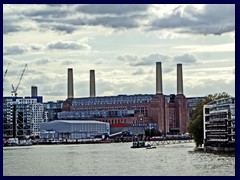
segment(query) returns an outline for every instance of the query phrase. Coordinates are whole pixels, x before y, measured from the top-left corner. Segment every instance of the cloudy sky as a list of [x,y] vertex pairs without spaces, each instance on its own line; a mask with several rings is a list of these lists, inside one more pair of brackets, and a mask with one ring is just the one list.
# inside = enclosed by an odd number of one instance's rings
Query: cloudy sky
[[184,93],[187,97],[208,95],[213,93],[226,92],[235,97],[235,5],[224,4],[220,5],[179,5],[142,4],[136,5],[100,5],[76,5],[58,5],[54,4],[40,5],[5,5],[3,7],[3,75],[10,63],[7,74],[3,82],[4,90],[4,96],[11,96],[12,83],[16,88],[25,64],[28,64],[20,85],[18,89],[18,96],[29,96],[31,92],[31,86],[38,86],[38,94],[43,96],[45,101],[66,99],[67,93],[67,68],[73,68],[74,78],[74,97],[89,97],[89,69],[95,69],[96,81],[96,90],[97,96],[103,96],[123,94],[154,94],[156,90],[155,75],[155,65],[157,61],[162,62],[163,78],[163,94],[171,94],[176,93],[176,67],[178,62],[183,64]]

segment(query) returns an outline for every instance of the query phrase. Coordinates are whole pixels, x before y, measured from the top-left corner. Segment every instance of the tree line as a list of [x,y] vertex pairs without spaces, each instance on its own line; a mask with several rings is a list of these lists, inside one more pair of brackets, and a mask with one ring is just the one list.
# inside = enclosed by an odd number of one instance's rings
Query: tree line
[[188,129],[189,133],[191,133],[195,142],[196,146],[197,147],[201,147],[203,143],[203,106],[208,103],[217,99],[227,98],[231,96],[225,92],[222,93],[215,93],[214,95],[210,94],[203,99],[198,101],[192,111],[192,116],[190,119],[190,121]]

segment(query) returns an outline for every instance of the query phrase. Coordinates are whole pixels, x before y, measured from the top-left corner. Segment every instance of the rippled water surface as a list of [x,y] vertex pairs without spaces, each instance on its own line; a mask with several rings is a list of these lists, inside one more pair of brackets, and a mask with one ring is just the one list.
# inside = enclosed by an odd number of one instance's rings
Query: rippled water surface
[[235,155],[218,154],[204,153],[205,152],[194,151],[194,143],[175,144],[167,145],[158,145],[156,149],[147,149],[143,148],[135,149],[130,149],[131,143],[113,143],[109,144],[90,144],[68,145],[43,145],[23,147],[3,147],[3,176],[33,176],[114,176],[197,176],[235,176]]

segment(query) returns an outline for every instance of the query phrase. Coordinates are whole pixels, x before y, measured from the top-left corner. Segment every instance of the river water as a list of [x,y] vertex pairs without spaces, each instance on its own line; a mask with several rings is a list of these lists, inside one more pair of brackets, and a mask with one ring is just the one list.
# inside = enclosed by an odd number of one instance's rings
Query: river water
[[143,148],[135,149],[130,149],[131,143],[88,144],[68,145],[39,145],[20,147],[3,147],[3,175],[6,176],[235,176],[235,156],[233,155],[207,153],[200,151],[195,151],[195,145],[192,143],[158,145],[156,149],[147,149]]

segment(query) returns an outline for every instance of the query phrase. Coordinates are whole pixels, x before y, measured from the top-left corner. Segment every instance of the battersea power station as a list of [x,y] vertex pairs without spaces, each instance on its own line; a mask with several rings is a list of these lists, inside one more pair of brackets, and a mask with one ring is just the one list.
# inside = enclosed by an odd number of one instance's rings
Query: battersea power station
[[68,68],[68,79],[67,83],[68,89],[68,98],[63,102],[62,112],[58,113],[58,119],[69,120],[95,120],[104,122],[108,122],[112,126],[119,124],[127,124],[131,126],[144,126],[147,128],[155,128],[165,134],[186,133],[189,121],[189,108],[187,99],[183,93],[183,81],[182,64],[177,64],[177,94],[163,95],[162,76],[162,67],[161,62],[156,62],[156,94],[144,94],[128,95],[108,96],[96,97],[95,75],[95,71],[90,69],[90,97],[80,98],[74,98],[73,70],[72,68]]

